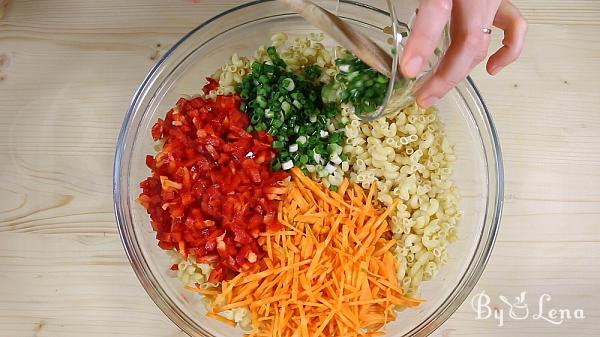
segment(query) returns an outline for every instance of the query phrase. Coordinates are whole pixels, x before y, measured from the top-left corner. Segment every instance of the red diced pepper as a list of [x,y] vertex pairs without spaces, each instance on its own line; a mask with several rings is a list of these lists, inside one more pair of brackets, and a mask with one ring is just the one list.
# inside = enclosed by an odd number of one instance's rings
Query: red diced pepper
[[[263,131],[249,133],[245,131],[249,123],[248,115],[239,110],[241,99],[239,95],[218,96],[214,102],[199,97],[189,100],[183,98],[178,101],[175,108],[170,110],[164,119],[159,119],[152,128],[152,139],[163,141],[162,149],[154,156],[146,156],[146,163],[153,175],[140,183],[142,191],[138,200],[148,213],[160,247],[164,249],[177,249],[184,257],[188,254],[195,256],[198,263],[210,263],[214,268],[209,279],[218,282],[233,276],[242,270],[246,270],[262,256],[257,241],[260,232],[271,232],[283,228],[276,220],[277,203],[266,198],[265,191],[287,177],[286,172],[271,172],[270,163],[276,154],[271,147],[273,138]],[[208,92],[218,87],[218,81],[210,79],[203,89]]]
[[157,122],[153,125],[151,133],[154,140],[157,141],[162,138],[164,121],[163,120],[159,118]]
[[214,79],[210,77],[207,77],[206,79],[208,83],[204,85],[204,86],[202,89],[204,93],[205,94],[207,95],[211,92],[209,91],[216,90],[219,86],[219,82]]
[[175,244],[170,242],[160,241],[159,241],[158,245],[161,249],[166,250],[173,250],[171,249],[175,248]]
[[178,242],[183,241],[183,233],[181,232],[174,232],[170,233],[171,240],[174,242]]
[[213,264],[220,260],[218,255],[203,255],[201,256],[197,256],[196,259],[197,263],[209,264]]
[[224,280],[225,279],[225,275],[223,266],[219,264],[215,267],[214,268],[211,272],[208,279],[208,282],[213,284]]

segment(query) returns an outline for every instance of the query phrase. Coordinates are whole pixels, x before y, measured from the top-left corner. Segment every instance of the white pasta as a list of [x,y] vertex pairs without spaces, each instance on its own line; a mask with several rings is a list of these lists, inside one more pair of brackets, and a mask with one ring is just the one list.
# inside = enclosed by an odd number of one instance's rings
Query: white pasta
[[177,264],[177,269],[176,276],[183,284],[188,285],[192,285],[196,283],[201,284],[205,284],[213,268],[208,264],[201,264],[196,262],[194,257],[190,255],[187,260],[184,260],[181,254],[173,249],[173,251],[167,251],[171,258],[171,264]]

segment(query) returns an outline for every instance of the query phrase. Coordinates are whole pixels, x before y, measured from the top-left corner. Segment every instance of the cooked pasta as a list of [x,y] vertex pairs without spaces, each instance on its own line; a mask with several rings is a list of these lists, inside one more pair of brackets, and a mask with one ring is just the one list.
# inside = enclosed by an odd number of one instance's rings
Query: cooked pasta
[[211,265],[207,264],[197,263],[194,257],[190,255],[186,261],[178,251],[168,251],[171,258],[171,264],[177,266],[176,273],[177,277],[184,285],[205,284],[209,286],[206,282],[212,270]]

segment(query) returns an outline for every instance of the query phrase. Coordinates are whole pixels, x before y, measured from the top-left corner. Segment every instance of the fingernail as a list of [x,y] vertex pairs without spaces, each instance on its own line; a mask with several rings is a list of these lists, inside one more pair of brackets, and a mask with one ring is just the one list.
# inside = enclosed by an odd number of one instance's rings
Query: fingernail
[[424,108],[428,108],[434,104],[439,100],[439,98],[435,96],[429,96],[424,99],[420,100],[420,101],[419,105]]
[[423,58],[420,56],[416,56],[412,58],[406,63],[405,69],[404,69],[408,77],[416,77],[420,71],[422,67],[423,63]]
[[491,69],[491,75],[494,76],[501,71],[503,67],[499,66],[497,66]]

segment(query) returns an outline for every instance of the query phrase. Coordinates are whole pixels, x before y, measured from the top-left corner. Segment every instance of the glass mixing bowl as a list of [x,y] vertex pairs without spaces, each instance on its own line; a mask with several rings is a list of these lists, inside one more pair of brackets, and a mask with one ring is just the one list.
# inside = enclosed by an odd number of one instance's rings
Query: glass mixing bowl
[[[167,254],[159,248],[145,210],[135,201],[140,192],[139,183],[149,175],[149,169],[145,165],[145,156],[154,152],[150,130],[154,122],[165,114],[183,94],[192,95],[200,91],[206,77],[216,69],[235,52],[251,56],[258,46],[269,42],[271,34],[282,31],[292,37],[317,31],[312,26],[278,2],[270,1],[244,3],[215,17],[200,25],[173,46],[149,73],[134,96],[119,136],[114,167],[114,196],[116,219],[124,247],[133,268],[143,286],[157,305],[174,323],[191,336],[218,337],[241,336],[243,332],[205,316],[206,312],[198,295],[185,290],[180,282],[169,274],[170,260]],[[457,159],[453,177],[463,196],[461,205],[464,215],[458,239],[449,249],[449,261],[431,281],[424,282],[420,296],[428,301],[416,309],[405,310],[399,314],[397,320],[386,327],[386,336],[425,336],[441,325],[461,304],[469,294],[481,275],[492,250],[499,224],[503,198],[503,169],[498,139],[489,113],[471,78],[461,83],[438,104],[440,117],[445,124],[448,138],[456,147]],[[341,1],[338,12],[344,19],[383,44],[386,38],[380,30],[390,22],[387,13],[381,9],[350,1]],[[401,1],[407,8],[397,8],[398,20],[409,23],[417,1]],[[335,1],[320,2],[326,8],[335,9]]]

